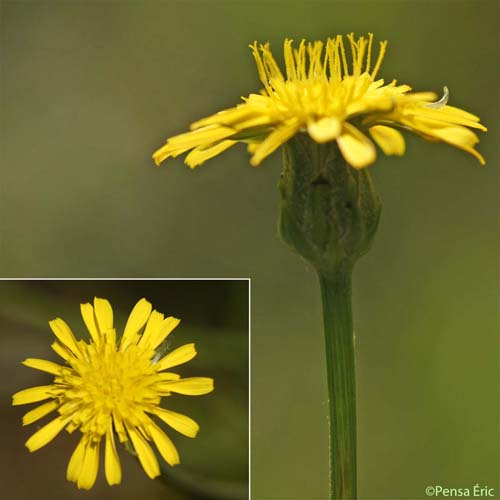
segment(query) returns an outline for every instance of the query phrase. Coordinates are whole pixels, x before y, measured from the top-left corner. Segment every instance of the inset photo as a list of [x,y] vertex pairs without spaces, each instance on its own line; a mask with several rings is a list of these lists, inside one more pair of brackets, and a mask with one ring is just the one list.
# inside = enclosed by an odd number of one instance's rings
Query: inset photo
[[198,499],[243,500],[249,498],[249,373],[250,279],[13,279],[0,281],[0,354],[1,388],[5,411],[1,412],[2,446],[0,464],[4,473],[3,490],[6,498],[66,500],[81,498],[84,489],[86,499],[148,499],[191,500]]

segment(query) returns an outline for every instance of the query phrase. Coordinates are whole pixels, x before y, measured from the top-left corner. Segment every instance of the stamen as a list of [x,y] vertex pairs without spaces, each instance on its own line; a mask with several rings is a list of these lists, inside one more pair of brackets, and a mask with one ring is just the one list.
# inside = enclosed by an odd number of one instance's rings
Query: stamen
[[310,79],[313,75],[314,68],[315,50],[315,44],[308,42],[307,47],[307,51],[309,63],[308,72],[308,78]]
[[338,35],[337,38],[341,51],[342,60],[343,66],[343,71],[345,76],[349,75],[347,60],[345,52],[344,44],[343,43],[343,39],[342,35]]
[[308,44],[309,68],[308,74],[308,78],[313,78],[313,77],[321,75],[320,71],[321,65],[321,56],[323,43],[320,41],[316,41],[316,42]]
[[359,41],[358,42],[358,48],[357,59],[356,64],[354,70],[354,75],[358,77],[361,73],[364,56],[366,51],[367,43],[366,39],[364,37],[360,37]]
[[318,76],[323,76],[324,74],[324,68],[321,59],[324,44],[321,40],[317,45],[316,61],[315,70],[315,75]]
[[288,80],[296,80],[297,76],[293,54],[292,43],[293,45],[293,40],[289,39],[286,39],[284,45],[284,54],[287,77]]
[[368,73],[369,73],[371,62],[371,55],[373,39],[373,33],[368,33],[369,37],[367,55],[367,62],[365,72]]
[[339,43],[336,39],[334,45],[335,53],[334,55],[335,59],[334,63],[335,67],[335,75],[336,79],[340,81],[342,78],[341,56],[339,50]]
[[328,56],[330,48],[330,39],[328,38],[326,43],[325,46],[325,51],[322,66],[321,64],[322,73],[325,77],[330,72],[330,68],[327,72],[327,67],[329,68],[328,63],[329,58]]
[[328,65],[328,72],[329,70],[330,79],[336,78],[336,61],[334,61],[335,55],[334,51],[336,50],[335,44],[333,39],[328,38],[325,50],[325,56],[323,68],[323,71],[325,75],[327,74],[326,69]]
[[261,49],[263,54],[263,59],[266,71],[268,75],[270,83],[274,79],[284,81],[284,79],[281,70],[278,65],[274,58],[270,49],[270,44],[266,43]]
[[381,42],[380,43],[380,48],[378,58],[375,67],[372,72],[371,75],[374,80],[376,75],[377,74],[380,67],[385,54],[387,45],[387,41],[383,41]]
[[[252,45],[249,46],[252,50],[253,55],[255,59],[259,77],[268,92],[272,90],[269,85],[268,78],[258,47],[256,40]],[[263,46],[261,44],[261,51]]]
[[357,54],[358,56],[358,46],[354,39],[354,35],[355,34],[351,33],[347,35],[347,37],[350,43],[351,52],[352,60],[353,74],[354,76],[356,72],[357,58],[358,60]]
[[298,78],[302,79],[306,77],[305,69],[306,63],[306,59],[305,54],[306,48],[305,41],[303,38],[300,43],[299,48],[295,50],[296,63]]

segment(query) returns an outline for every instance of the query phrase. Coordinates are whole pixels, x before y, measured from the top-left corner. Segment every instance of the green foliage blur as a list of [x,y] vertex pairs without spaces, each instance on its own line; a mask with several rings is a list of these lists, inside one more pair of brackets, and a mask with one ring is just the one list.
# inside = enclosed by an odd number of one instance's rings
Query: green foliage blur
[[[326,387],[319,291],[315,272],[276,238],[280,153],[274,154],[258,168],[249,167],[247,151],[240,145],[191,172],[179,157],[156,169],[150,157],[168,136],[185,131],[192,121],[237,103],[240,97],[261,89],[248,45],[255,40],[268,41],[279,55],[284,37],[320,39],[339,33],[373,33],[390,42],[379,76],[411,85],[416,91],[450,89],[450,103],[478,114],[490,131],[480,135],[479,149],[488,161],[485,168],[464,152],[407,135],[407,153],[402,159],[380,156],[371,170],[384,205],[379,230],[372,249],[358,264],[354,276],[354,304],[357,356],[359,495],[362,499],[393,500],[422,499],[429,484],[456,487],[488,485],[499,499],[499,332],[498,126],[499,3],[494,0],[389,0],[371,1],[297,0],[69,1],[41,0],[34,2],[1,2],[1,130],[0,263],[2,276],[169,277],[252,277],[252,500],[325,500],[328,492],[328,471]],[[8,345],[10,332],[2,329],[1,340]],[[4,348],[3,356],[11,364],[11,355]]]

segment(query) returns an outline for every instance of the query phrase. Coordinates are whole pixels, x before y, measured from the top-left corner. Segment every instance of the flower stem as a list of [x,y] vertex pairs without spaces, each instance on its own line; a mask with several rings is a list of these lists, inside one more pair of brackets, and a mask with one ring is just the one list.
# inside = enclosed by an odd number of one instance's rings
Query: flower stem
[[356,407],[354,339],[351,300],[351,267],[339,267],[333,274],[318,273],[322,296],[329,403],[329,442],[330,464],[330,498],[337,500],[356,500]]

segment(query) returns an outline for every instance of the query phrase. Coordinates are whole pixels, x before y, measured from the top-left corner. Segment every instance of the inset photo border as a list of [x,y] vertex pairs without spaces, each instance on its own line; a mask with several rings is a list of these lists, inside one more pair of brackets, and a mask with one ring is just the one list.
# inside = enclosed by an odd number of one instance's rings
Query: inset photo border
[[2,464],[6,497],[22,500],[37,496],[65,499],[80,498],[85,489],[85,498],[190,500],[208,498],[243,500],[249,498],[250,279],[146,279],[0,279],[0,368],[5,411],[1,413]]

